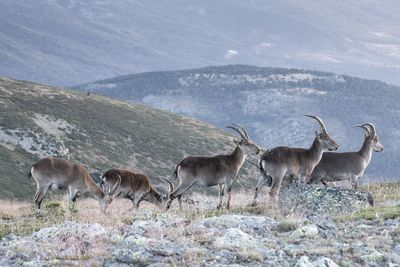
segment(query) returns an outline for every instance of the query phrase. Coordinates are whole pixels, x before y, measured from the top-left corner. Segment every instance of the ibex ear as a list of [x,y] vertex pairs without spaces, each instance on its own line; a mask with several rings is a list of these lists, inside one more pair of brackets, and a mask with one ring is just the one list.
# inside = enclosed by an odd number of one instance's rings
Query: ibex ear
[[236,145],[240,145],[240,141],[236,139],[233,139],[233,140]]
[[321,139],[321,135],[316,131],[315,130],[315,135],[316,137],[315,138],[320,141]]

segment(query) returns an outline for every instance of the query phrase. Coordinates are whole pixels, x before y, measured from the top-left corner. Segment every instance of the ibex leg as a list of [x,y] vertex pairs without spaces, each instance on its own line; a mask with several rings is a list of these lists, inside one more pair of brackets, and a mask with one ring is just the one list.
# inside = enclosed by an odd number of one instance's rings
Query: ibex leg
[[256,200],[258,196],[258,191],[262,189],[261,188],[267,184],[268,182],[267,178],[262,175],[259,179],[256,186],[255,191],[254,197],[253,201],[252,206],[256,206],[257,204]]
[[226,184],[225,187],[225,191],[227,194],[227,198],[226,209],[228,210],[230,209],[230,205],[231,195],[232,184]]
[[50,186],[45,186],[47,187],[40,187],[39,190],[38,194],[36,196],[35,200],[35,204],[38,210],[39,209],[41,208],[41,204],[46,194],[49,189]]
[[222,208],[222,204],[224,192],[224,184],[220,184],[218,185],[219,187],[219,205],[218,203],[217,209],[221,209]]
[[76,190],[71,187],[69,187],[68,197],[69,199],[69,209],[72,210],[75,208],[75,203],[77,195],[77,190]]
[[358,185],[357,187],[357,177],[352,177],[351,180],[352,189],[357,189]]
[[277,199],[278,195],[282,180],[284,176],[284,174],[281,174],[281,175],[274,178],[272,184],[271,189],[269,193],[271,200],[274,206],[276,207],[277,201]]
[[149,193],[144,193],[138,192],[135,194],[130,196],[129,199],[132,201],[133,207],[136,210],[138,210],[141,202],[144,200],[147,200],[148,194]]

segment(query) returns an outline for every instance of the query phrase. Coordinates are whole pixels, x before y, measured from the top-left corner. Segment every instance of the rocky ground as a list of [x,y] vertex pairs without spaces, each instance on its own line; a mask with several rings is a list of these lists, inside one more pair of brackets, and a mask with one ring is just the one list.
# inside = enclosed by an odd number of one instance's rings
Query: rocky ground
[[400,266],[400,208],[398,200],[380,200],[376,207],[342,215],[328,216],[322,213],[301,216],[297,214],[282,214],[279,207],[269,206],[267,197],[261,197],[259,207],[250,207],[252,191],[234,192],[231,211],[218,211],[214,209],[217,201],[216,197],[193,194],[180,211],[176,202],[170,211],[164,212],[149,204],[145,204],[138,210],[131,210],[130,201],[118,200],[111,205],[107,215],[100,214],[96,200],[82,200],[78,202],[77,211],[71,212],[66,209],[65,199],[48,201],[44,210],[40,212],[33,211],[31,203],[7,201],[2,201],[0,227],[0,266],[18,266],[22,265],[37,266],[83,266],[233,266],[372,266]]

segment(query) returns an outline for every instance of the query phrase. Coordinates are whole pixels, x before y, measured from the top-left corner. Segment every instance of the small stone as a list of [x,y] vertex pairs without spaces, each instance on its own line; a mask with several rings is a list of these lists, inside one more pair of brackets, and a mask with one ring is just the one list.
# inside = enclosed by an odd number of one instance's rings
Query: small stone
[[18,252],[11,257],[10,258],[11,261],[16,261],[18,259],[24,261],[28,260],[28,256],[23,253],[19,252]]
[[137,236],[132,236],[134,235],[130,236],[129,236],[124,239],[124,243],[129,246],[129,245],[133,245],[142,246],[148,243],[149,241],[149,239],[145,237]]
[[368,263],[372,265],[377,262],[379,262],[383,260],[384,259],[384,255],[378,251],[377,250],[373,250],[372,253],[361,256],[361,260],[362,259]]
[[399,256],[400,254],[400,244],[397,244],[394,248],[395,254],[396,252]]
[[123,241],[123,237],[117,234],[112,234],[110,237],[110,242],[115,243],[119,243]]
[[309,260],[307,256],[302,256],[293,267],[313,267],[313,265]]

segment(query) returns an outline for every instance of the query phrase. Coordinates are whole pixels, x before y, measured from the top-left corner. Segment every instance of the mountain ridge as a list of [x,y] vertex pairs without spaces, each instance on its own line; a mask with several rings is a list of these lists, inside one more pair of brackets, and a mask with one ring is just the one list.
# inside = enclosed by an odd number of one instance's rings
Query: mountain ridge
[[309,0],[269,2],[258,0],[244,3],[236,0],[199,1],[191,0],[185,1],[173,0],[160,4],[156,1],[68,0],[64,1],[50,0],[3,0],[0,4],[0,55],[2,62],[0,66],[0,75],[61,86],[68,86],[128,73],[161,70],[185,69],[212,65],[239,64],[316,69],[384,80],[391,83],[399,84],[400,32],[398,28],[400,7],[397,1],[390,0],[358,1],[336,1],[322,0],[317,3]]
[[[382,154],[374,153],[371,164],[367,171],[367,175],[396,178],[394,157],[399,153],[400,143],[397,137],[398,130],[395,126],[399,121],[399,97],[400,87],[377,80],[369,80],[326,72],[284,68],[260,67],[244,65],[227,65],[185,70],[158,72],[151,72],[121,76],[85,84],[73,87],[82,91],[102,94],[115,98],[123,99],[194,117],[222,127],[233,121],[240,122],[248,127],[250,133],[257,142],[267,148],[282,145],[301,147],[307,147],[312,143],[314,123],[302,116],[309,113],[320,116],[325,122],[332,135],[342,146],[343,151],[359,150],[363,141],[363,132],[353,128],[353,124],[371,122],[376,125],[378,133],[387,149]],[[385,166],[380,170],[379,165]]]

